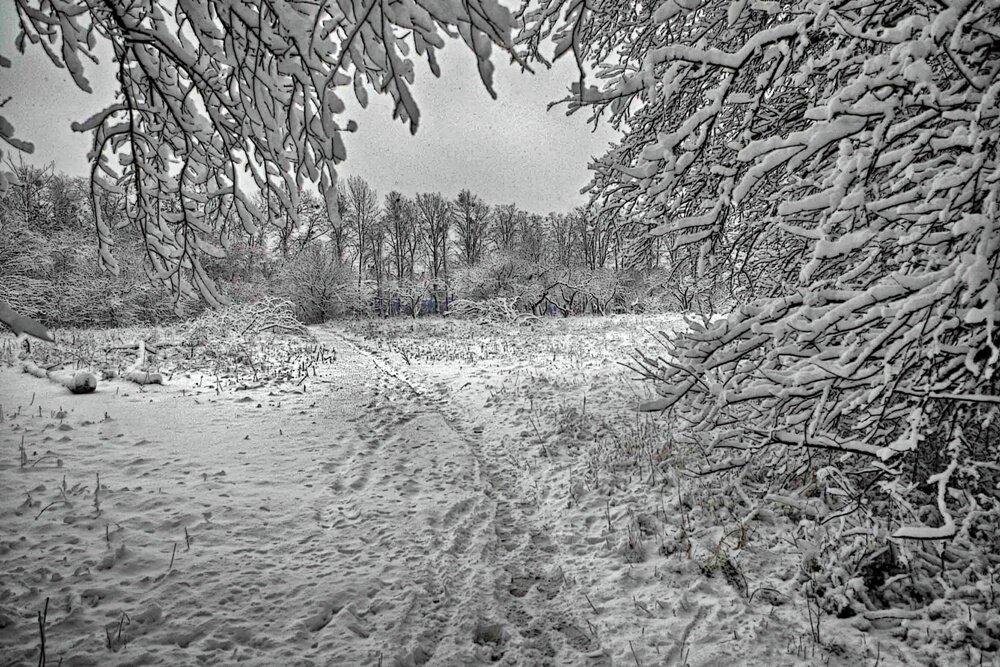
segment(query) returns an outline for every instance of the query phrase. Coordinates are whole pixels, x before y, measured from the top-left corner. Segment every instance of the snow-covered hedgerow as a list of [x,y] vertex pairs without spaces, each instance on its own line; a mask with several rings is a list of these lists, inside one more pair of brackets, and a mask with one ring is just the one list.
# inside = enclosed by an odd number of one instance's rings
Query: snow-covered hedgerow
[[745,301],[724,320],[666,342],[668,353],[639,355],[637,366],[660,387],[659,407],[672,409],[701,454],[700,472],[727,472],[751,505],[763,497],[796,507],[810,527],[822,527],[821,554],[842,571],[837,590],[844,613],[886,603],[897,589],[911,587],[910,601],[984,586],[996,573],[1000,467],[1000,330],[1000,110],[1000,9],[991,2],[721,2],[603,3],[599,13],[580,3],[552,1],[530,16],[523,36],[530,44],[551,33],[563,50],[591,63],[600,85],[588,85],[585,68],[568,104],[610,117],[627,132],[600,162],[592,187],[597,204],[645,214],[655,235],[667,235],[678,249],[688,248],[702,272],[726,268],[747,288]]

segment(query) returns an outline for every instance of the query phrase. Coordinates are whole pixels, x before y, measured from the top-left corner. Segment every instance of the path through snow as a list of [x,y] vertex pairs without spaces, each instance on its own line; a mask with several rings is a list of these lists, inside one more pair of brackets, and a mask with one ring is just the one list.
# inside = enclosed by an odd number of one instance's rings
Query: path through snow
[[[254,663],[315,665],[606,664],[561,592],[563,579],[553,545],[521,499],[517,470],[483,436],[483,425],[433,389],[421,389],[330,329],[319,329],[318,339],[336,349],[339,356],[301,386],[217,393],[203,377],[145,390],[111,381],[93,395],[73,397],[57,386],[5,369],[0,372],[2,459],[0,463],[0,572],[0,665],[38,661],[37,613],[49,598],[46,634],[48,660],[66,665]],[[20,467],[17,450],[22,441],[33,466]]]

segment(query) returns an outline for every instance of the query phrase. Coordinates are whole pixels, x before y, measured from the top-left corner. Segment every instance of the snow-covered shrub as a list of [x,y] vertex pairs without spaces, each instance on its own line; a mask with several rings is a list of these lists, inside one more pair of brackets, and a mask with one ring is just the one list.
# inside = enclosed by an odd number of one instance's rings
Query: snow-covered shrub
[[307,329],[296,317],[296,304],[269,296],[254,303],[233,304],[226,307],[206,310],[198,317],[182,325],[182,339],[186,346],[200,346],[211,345],[217,341],[235,337],[253,337],[266,332],[280,334],[309,335]]
[[485,301],[496,298],[501,298],[509,301],[522,310],[530,309],[535,303],[538,290],[534,285],[545,272],[545,267],[533,264],[512,253],[497,253],[484,258],[476,264],[469,266],[462,266],[452,273],[451,288],[460,298]]
[[[122,234],[121,245],[129,250],[121,262],[118,276],[100,270],[93,261],[98,245],[89,230],[73,227],[58,227],[50,218],[44,221],[45,228],[35,228],[25,224],[18,213],[3,209],[10,202],[0,201],[0,296],[19,312],[44,322],[53,328],[108,326],[125,326],[154,321],[166,322],[177,319],[175,300],[167,289],[152,282],[146,274],[141,247],[135,238]],[[190,311],[190,300],[182,300],[182,310]]]
[[284,260],[277,272],[274,281],[273,293],[278,295],[294,304],[296,316],[303,322],[309,323],[320,322],[343,314],[353,308],[360,308],[357,275],[326,247],[320,244],[315,244]]
[[450,303],[449,315],[462,318],[469,318],[485,322],[514,322],[526,315],[517,310],[515,299],[508,297],[494,297],[478,301],[463,299],[456,299]]

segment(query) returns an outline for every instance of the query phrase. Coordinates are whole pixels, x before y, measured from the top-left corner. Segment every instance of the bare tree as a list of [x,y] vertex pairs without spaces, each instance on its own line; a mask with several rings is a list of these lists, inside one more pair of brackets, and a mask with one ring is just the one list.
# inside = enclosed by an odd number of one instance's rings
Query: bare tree
[[[448,279],[448,251],[451,220],[451,212],[449,202],[439,193],[419,193],[416,198],[416,211],[426,249],[427,263],[432,286],[432,295],[437,313],[442,313],[442,299],[446,308]],[[444,289],[444,299],[440,298]]]
[[419,234],[415,202],[394,191],[385,196],[384,212],[387,246],[391,260],[393,275],[399,281],[413,277],[419,240]]
[[606,214],[602,215],[592,208],[581,208],[574,209],[571,215],[576,229],[576,237],[579,241],[581,258],[585,266],[592,270],[602,269],[607,264],[611,250],[614,234],[614,226],[613,217]]
[[272,193],[265,191],[258,197],[267,213],[264,233],[267,237],[276,239],[278,249],[282,257],[286,258],[294,251],[298,252],[322,234],[325,226],[326,213],[322,202],[313,192],[300,188],[295,196],[288,199],[295,201],[293,210],[283,207]]
[[306,190],[300,195],[298,212],[299,224],[290,223],[295,230],[294,239],[298,252],[300,252],[327,233],[331,225],[329,217],[325,208],[325,202],[316,196],[312,191]]
[[381,270],[382,256],[382,242],[384,238],[381,222],[377,194],[362,177],[355,175],[348,178],[346,193],[346,216],[351,225],[357,256],[358,281],[359,287],[366,271]]
[[550,244],[544,218],[537,214],[530,214],[521,219],[519,252],[524,257],[539,267],[548,260],[550,253]]
[[329,216],[331,221],[327,230],[334,255],[339,263],[348,263],[349,246],[351,239],[351,228],[348,218],[348,199],[347,192],[342,182],[338,182],[336,187],[335,202],[337,209],[335,216]]
[[514,204],[505,204],[494,207],[493,223],[491,231],[494,247],[498,252],[505,253],[513,252],[517,247],[521,230],[527,214]]
[[457,238],[460,262],[468,266],[474,265],[482,258],[490,222],[490,209],[488,205],[468,190],[461,190],[453,205],[453,217]]
[[546,218],[548,237],[552,245],[553,260],[560,266],[569,267],[578,264],[578,251],[580,246],[579,227],[575,219],[575,213],[550,213]]

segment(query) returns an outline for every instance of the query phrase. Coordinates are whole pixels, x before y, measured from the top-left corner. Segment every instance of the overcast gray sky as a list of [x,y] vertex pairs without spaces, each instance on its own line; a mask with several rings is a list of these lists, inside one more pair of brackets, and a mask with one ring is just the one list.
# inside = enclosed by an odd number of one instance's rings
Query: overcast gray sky
[[[393,189],[411,196],[417,192],[439,191],[451,198],[465,187],[492,203],[514,203],[533,212],[563,211],[586,200],[578,191],[589,182],[588,161],[604,153],[608,143],[618,136],[607,126],[594,133],[582,113],[567,118],[564,106],[546,112],[547,103],[563,97],[576,72],[570,60],[561,61],[555,69],[527,75],[508,65],[504,55],[495,60],[498,101],[491,99],[479,80],[473,55],[458,41],[450,41],[441,56],[442,79],[435,79],[425,66],[418,64],[415,96],[421,108],[421,126],[416,136],[411,136],[407,126],[391,119],[392,106],[388,98],[372,95],[368,109],[348,108],[360,125],[358,132],[345,138],[349,158],[340,168],[340,176],[360,174],[382,195]],[[115,84],[111,68],[91,66],[87,71],[95,94],[79,92],[65,71],[55,69],[37,46],[22,56],[15,51],[16,19],[11,2],[0,2],[0,52],[13,61],[12,69],[0,69],[0,98],[13,97],[0,112],[14,124],[18,137],[35,143],[35,153],[24,159],[40,165],[55,161],[57,170],[76,175],[86,174],[89,136],[72,132],[69,125],[99,111],[112,99]]]

